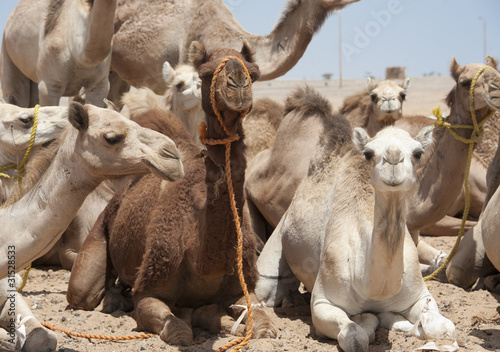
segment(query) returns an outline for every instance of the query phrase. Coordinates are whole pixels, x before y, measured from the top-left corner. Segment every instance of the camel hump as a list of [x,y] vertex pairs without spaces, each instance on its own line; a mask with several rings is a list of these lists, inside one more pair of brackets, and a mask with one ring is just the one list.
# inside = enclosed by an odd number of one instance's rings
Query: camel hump
[[300,87],[291,95],[286,99],[285,106],[285,115],[295,110],[305,118],[314,115],[318,115],[326,118],[332,115],[332,105],[326,98],[322,96],[315,90],[307,85]]

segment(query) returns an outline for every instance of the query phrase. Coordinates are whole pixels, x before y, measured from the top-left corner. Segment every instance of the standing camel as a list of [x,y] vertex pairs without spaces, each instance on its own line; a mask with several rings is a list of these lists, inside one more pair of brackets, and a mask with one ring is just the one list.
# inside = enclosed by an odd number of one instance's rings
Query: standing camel
[[[357,0],[315,0],[301,1],[289,0],[281,18],[268,36],[254,35],[245,31],[237,21],[222,0],[206,1],[202,0],[186,1],[182,0],[164,1],[118,0],[115,23],[116,32],[113,41],[112,70],[123,80],[135,87],[147,86],[158,94],[163,94],[167,86],[162,77],[162,66],[166,60],[173,66],[186,61],[190,44],[194,39],[204,43],[209,53],[220,47],[236,49],[241,47],[241,38],[245,38],[256,53],[255,60],[261,71],[263,80],[271,80],[288,72],[298,61],[304,53],[313,36],[321,27],[328,15]],[[111,86],[110,99],[117,102],[122,92],[116,91]]]
[[[225,178],[225,146],[216,143],[230,137],[230,164],[235,203],[240,216],[243,246],[242,251],[244,276],[253,304],[259,304],[253,292],[257,278],[255,244],[247,215],[242,212],[244,205],[243,186],[246,164],[241,120],[252,104],[251,82],[259,77],[258,67],[253,63],[251,50],[245,43],[241,52],[230,49],[220,49],[208,54],[201,44],[194,42],[190,49],[198,55],[198,71],[202,81],[202,103],[207,123],[201,136],[207,143],[205,153],[191,142],[188,132],[176,116],[159,111],[151,111],[149,117],[154,128],[163,125],[166,131],[177,143],[182,153],[186,177],[171,185],[153,176],[147,176],[133,181],[114,197],[100,216],[79,252],[70,280],[67,296],[69,304],[75,308],[92,309],[99,305],[108,283],[114,281],[111,269],[114,268],[122,280],[132,287],[138,329],[158,333],[161,339],[170,344],[190,345],[193,340],[192,326],[200,327],[213,333],[229,333],[235,321],[233,317],[243,310],[237,306],[244,302],[236,268],[237,236],[234,219],[230,205],[230,190]],[[252,309],[254,314],[253,337],[267,337],[276,335],[276,330],[265,310],[256,306]],[[215,77],[214,72],[228,55],[239,59],[231,58]],[[220,113],[220,123],[211,103],[212,81],[216,108]],[[180,307],[188,308],[201,307],[192,313]],[[244,328],[240,326],[236,333],[241,333]]]
[[74,96],[79,94],[81,88],[85,88],[86,102],[102,107],[109,90],[109,82],[108,78],[111,61],[111,44],[114,28],[113,23],[117,0],[20,0],[8,18],[4,31],[0,59],[0,77],[4,97],[7,102],[24,107],[34,106],[38,101],[42,106],[59,105],[60,96]]
[[290,289],[297,289],[300,280],[311,293],[311,308],[312,322],[317,334],[338,340],[340,348],[347,352],[368,351],[368,345],[379,325],[386,329],[400,331],[428,339],[446,338],[455,339],[455,328],[452,322],[440,315],[437,305],[427,288],[421,275],[417,251],[406,225],[406,211],[411,191],[419,183],[417,171],[422,154],[432,143],[431,128],[424,129],[414,140],[406,131],[389,126],[370,138],[364,129],[356,127],[352,142],[349,123],[340,115],[333,117],[321,138],[317,152],[311,160],[308,176],[302,181],[291,203],[259,257],[258,266],[260,277],[256,290],[257,296],[268,305],[278,305]]

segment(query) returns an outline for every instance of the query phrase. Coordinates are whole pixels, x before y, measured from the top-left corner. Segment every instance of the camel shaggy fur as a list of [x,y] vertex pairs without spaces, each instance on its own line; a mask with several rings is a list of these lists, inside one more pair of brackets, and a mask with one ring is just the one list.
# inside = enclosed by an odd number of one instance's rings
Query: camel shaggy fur
[[[74,96],[79,94],[81,88],[85,88],[86,102],[102,107],[109,90],[109,82],[108,78],[111,61],[111,42],[114,28],[113,23],[117,0],[43,0],[37,1],[21,0],[9,16],[3,35],[0,65],[0,77],[3,93],[7,102],[24,107],[34,106],[38,101],[43,106],[57,106],[61,96]],[[32,24],[27,26],[26,21]]]
[[[386,126],[371,139],[363,128],[355,128],[353,141],[349,124],[340,114],[327,121],[329,125],[321,136],[317,150],[311,161],[307,176],[300,185],[291,203],[258,259],[260,278],[256,290],[258,297],[268,305],[278,305],[288,292],[297,288],[300,280],[311,293],[311,311],[313,325],[319,335],[337,339],[342,350],[348,352],[368,351],[369,342],[378,326],[428,339],[444,338],[455,339],[455,328],[452,322],[440,315],[437,305],[427,288],[421,275],[417,251],[406,225],[406,211],[410,193],[418,184],[417,168],[425,149],[432,144],[432,134],[429,129],[424,130],[414,139],[404,130]],[[356,152],[353,143],[361,153]]]
[[[160,334],[161,339],[170,344],[190,345],[193,339],[192,326],[197,326],[215,333],[229,332],[235,321],[233,317],[243,310],[236,306],[244,301],[236,270],[236,232],[225,177],[225,146],[207,144],[205,152],[192,143],[189,134],[176,116],[159,110],[147,113],[153,128],[163,128],[177,143],[182,153],[186,177],[173,184],[166,183],[152,175],[133,180],[118,192],[100,216],[79,252],[69,283],[67,298],[71,306],[76,308],[93,309],[98,305],[109,283],[114,281],[112,267],[118,274],[120,279],[132,288],[138,329]],[[243,237],[243,268],[245,280],[253,303],[259,304],[253,292],[257,278],[255,244],[246,214],[241,211],[244,207],[243,186],[246,165],[241,121],[242,113],[252,106],[252,94],[250,82],[239,62],[234,59],[228,61],[215,80],[215,102],[227,131],[220,125],[210,102],[210,86],[216,69],[226,56],[231,55],[242,59],[253,81],[259,77],[258,67],[253,63],[250,49],[245,44],[241,52],[229,49],[221,49],[207,54],[201,44],[195,42],[190,48],[197,53],[198,72],[202,80],[202,105],[206,115],[207,124],[201,135],[207,140],[219,140],[237,134],[239,138],[231,143],[230,163],[236,204],[240,214]],[[276,335],[276,329],[263,308],[254,307],[253,337],[267,337]],[[244,328],[240,326],[236,333],[241,334]],[[190,308],[201,307],[193,312]]]

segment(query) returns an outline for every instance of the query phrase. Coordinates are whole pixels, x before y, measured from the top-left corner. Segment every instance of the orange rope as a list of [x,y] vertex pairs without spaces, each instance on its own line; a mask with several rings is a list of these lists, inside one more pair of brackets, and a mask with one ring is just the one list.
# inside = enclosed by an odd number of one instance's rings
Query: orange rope
[[[221,140],[207,139],[205,133],[201,134],[200,139],[203,144],[214,145],[219,145],[224,144],[226,148],[225,153],[226,175],[229,197],[230,195],[230,203],[234,218],[237,234],[238,243],[237,250],[237,266],[239,279],[245,298],[248,312],[247,333],[245,337],[240,337],[230,342],[216,351],[217,352],[225,351],[235,346],[233,351],[238,351],[248,344],[252,334],[253,324],[253,319],[252,306],[243,274],[243,246],[242,235],[239,216],[237,210],[232,181],[230,160],[231,146],[232,142],[239,139],[239,135],[231,135],[224,123],[221,115],[216,106],[215,93],[215,86],[217,77],[228,61],[234,59],[238,61],[243,68],[249,80],[251,87],[251,78],[247,69],[242,60],[234,56],[228,56],[223,60],[214,73],[212,81],[210,94],[212,107],[216,115],[221,126],[229,137]],[[241,120],[245,117],[248,112],[248,108],[242,115]]]
[[144,334],[125,336],[110,336],[104,335],[86,334],[76,333],[64,328],[61,328],[49,323],[41,322],[41,326],[42,325],[52,330],[56,330],[61,331],[70,336],[82,338],[92,339],[96,339],[114,341],[132,340],[137,339],[144,339],[152,337],[158,334]]

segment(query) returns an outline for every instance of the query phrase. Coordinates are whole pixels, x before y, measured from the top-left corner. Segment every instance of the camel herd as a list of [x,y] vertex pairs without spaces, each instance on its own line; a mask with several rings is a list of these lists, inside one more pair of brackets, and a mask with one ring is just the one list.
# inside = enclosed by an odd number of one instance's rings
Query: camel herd
[[[367,351],[378,326],[426,339],[442,339],[456,342],[455,324],[442,316],[422,277],[438,268],[448,256],[423,241],[420,234],[458,234],[465,205],[464,180],[469,180],[471,199],[465,237],[445,270],[449,283],[468,288],[481,276],[490,290],[500,291],[499,217],[500,149],[473,153],[468,144],[479,142],[482,127],[500,107],[500,76],[496,60],[488,56],[486,64],[451,62],[450,71],[455,83],[446,99],[450,112],[445,120],[403,115],[403,105],[410,88],[410,77],[399,84],[387,79],[376,84],[369,78],[365,89],[346,99],[338,111],[315,90],[306,86],[291,91],[285,102],[253,98],[252,82],[282,76],[300,59],[312,37],[330,13],[358,0],[289,1],[280,21],[268,36],[255,36],[244,31],[221,1],[57,0],[20,0],[6,23],[0,56],[0,79],[4,101],[0,105],[0,238],[0,319],[0,345],[25,351],[56,351],[57,335],[41,325],[16,289],[22,284],[18,274],[31,263],[57,265],[71,271],[66,300],[73,309],[93,310],[104,300],[103,312],[133,308],[138,330],[156,333],[168,344],[192,345],[194,327],[216,334],[245,335],[249,330],[253,338],[277,337],[279,332],[263,306],[278,306],[296,296],[301,283],[311,296],[312,325],[318,335],[336,339],[343,351]],[[74,97],[68,106],[58,106],[61,96]],[[36,26],[24,26],[23,18],[29,18]],[[470,177],[463,172],[470,163]],[[16,333],[10,329],[17,318]]]

